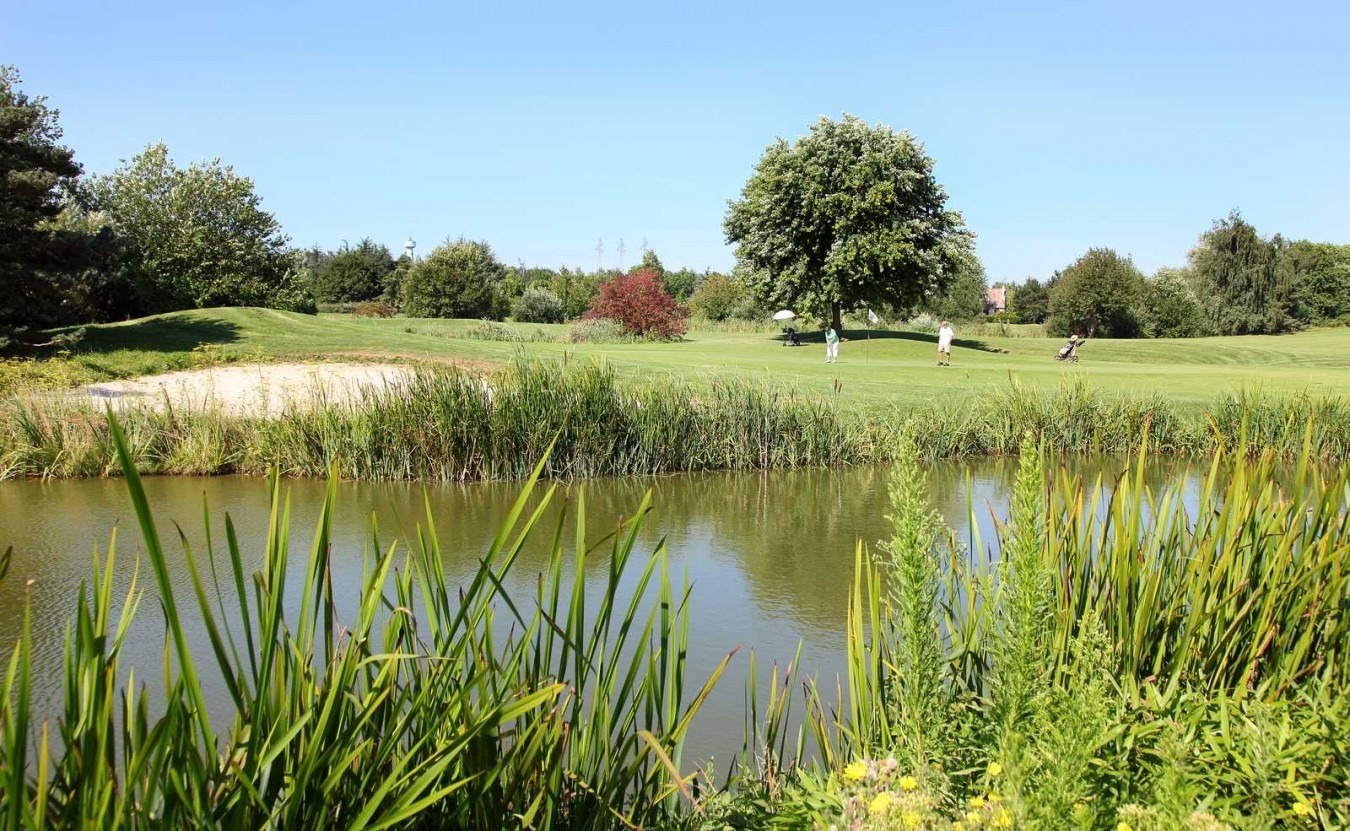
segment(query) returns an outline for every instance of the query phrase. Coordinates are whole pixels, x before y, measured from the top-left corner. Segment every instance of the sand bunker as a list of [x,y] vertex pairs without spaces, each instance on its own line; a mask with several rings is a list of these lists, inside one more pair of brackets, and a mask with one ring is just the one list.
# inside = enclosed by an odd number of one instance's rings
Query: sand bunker
[[405,383],[413,375],[410,367],[394,365],[323,363],[291,364],[240,364],[92,384],[84,392],[97,407],[109,402],[115,410],[127,407],[154,407],[217,408],[235,415],[276,416],[289,408],[306,407],[318,401],[343,402],[357,398],[363,390],[396,387]]

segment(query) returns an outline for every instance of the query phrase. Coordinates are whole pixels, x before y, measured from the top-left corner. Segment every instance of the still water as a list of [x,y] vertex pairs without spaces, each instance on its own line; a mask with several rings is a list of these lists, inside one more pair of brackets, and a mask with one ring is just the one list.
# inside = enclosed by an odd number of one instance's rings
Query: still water
[[[870,546],[886,535],[886,467],[774,472],[701,474],[659,478],[594,480],[563,485],[546,525],[550,530],[564,506],[575,511],[577,490],[584,490],[588,539],[597,540],[632,513],[649,488],[656,508],[645,524],[639,552],[647,552],[664,537],[676,583],[686,573],[692,586],[688,688],[695,691],[729,650],[741,648],[699,718],[686,750],[685,760],[716,758],[719,769],[740,749],[749,650],[755,650],[764,684],[771,662],[788,663],[802,643],[802,669],[832,687],[843,666],[845,608],[858,540]],[[25,585],[30,579],[36,711],[55,717],[60,708],[63,639],[95,557],[105,553],[115,528],[117,536],[114,595],[126,595],[142,546],[134,515],[121,480],[0,482],[0,548],[13,547],[11,571],[0,584],[0,656],[6,663],[22,627]],[[346,482],[339,486],[332,555],[337,596],[355,596],[371,541],[372,516],[377,524],[381,547],[414,537],[430,503],[451,584],[469,578],[520,491],[517,484],[436,485]],[[268,519],[269,489],[264,478],[152,478],[144,481],[169,558],[183,557],[179,530],[205,570],[204,502],[211,510],[210,533],[217,546],[222,545],[226,512],[232,518],[247,557],[260,564]],[[1011,459],[938,464],[929,474],[933,503],[962,540],[993,557],[994,517],[1004,518],[1015,464]],[[147,563],[142,560],[138,585],[146,591],[123,658],[142,680],[162,678],[164,624]],[[291,588],[299,586],[326,484],[318,481],[285,481],[292,509]],[[212,662],[184,566],[175,576],[179,611],[204,665]],[[533,577],[544,567],[545,533],[535,550],[526,552],[509,587],[517,597],[532,597]],[[1180,481],[1194,499],[1195,475],[1162,460],[1147,471],[1154,488]],[[1068,462],[1072,468],[1111,481],[1128,466],[1124,459]],[[217,681],[207,693],[223,718],[229,710],[223,687]],[[603,574],[592,574],[597,592]]]

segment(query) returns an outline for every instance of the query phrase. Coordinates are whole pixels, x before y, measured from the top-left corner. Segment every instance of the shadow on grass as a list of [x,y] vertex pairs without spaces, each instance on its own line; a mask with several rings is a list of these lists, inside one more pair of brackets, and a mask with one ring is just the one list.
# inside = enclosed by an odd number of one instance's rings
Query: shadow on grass
[[185,352],[204,345],[233,343],[240,339],[240,327],[227,321],[204,319],[183,314],[168,314],[130,323],[109,326],[91,327],[75,347],[76,352],[93,354],[125,350],[157,352]]
[[[936,349],[937,338],[936,334],[932,334],[904,331],[882,330],[870,330],[870,340],[902,340],[930,344]],[[1006,353],[1006,349],[990,346],[987,342],[975,339],[958,337],[953,339],[953,346],[996,354]],[[798,338],[803,345],[819,345],[824,343],[824,331],[798,331]],[[845,340],[855,342],[869,339],[869,330],[847,329],[841,334]],[[786,343],[787,334],[774,335],[775,340]]]

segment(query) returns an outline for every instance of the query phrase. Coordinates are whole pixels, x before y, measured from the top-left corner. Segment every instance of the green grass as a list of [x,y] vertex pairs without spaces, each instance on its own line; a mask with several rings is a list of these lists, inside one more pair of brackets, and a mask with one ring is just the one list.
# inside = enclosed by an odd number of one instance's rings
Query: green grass
[[1325,329],[1284,336],[1253,336],[1180,340],[1091,340],[1082,347],[1079,365],[1062,365],[1051,360],[1059,339],[958,335],[951,369],[936,368],[933,335],[902,332],[875,332],[869,342],[861,331],[846,330],[840,364],[826,365],[815,333],[803,348],[785,348],[768,332],[692,331],[679,343],[566,344],[567,325],[509,324],[527,335],[542,330],[558,336],[558,342],[493,342],[464,337],[478,321],[410,319],[364,319],[345,316],[308,316],[270,310],[232,308],[182,312],[118,324],[88,327],[86,337],[70,357],[93,377],[118,377],[184,368],[217,360],[276,359],[395,359],[500,364],[519,354],[558,359],[603,358],[622,375],[645,379],[667,375],[699,382],[732,377],[759,379],[804,393],[839,393],[847,403],[871,409],[970,401],[1015,380],[1032,389],[1055,389],[1064,376],[1082,377],[1102,393],[1159,393],[1181,409],[1196,410],[1224,393],[1257,388],[1271,392],[1339,393],[1350,379],[1350,329]]

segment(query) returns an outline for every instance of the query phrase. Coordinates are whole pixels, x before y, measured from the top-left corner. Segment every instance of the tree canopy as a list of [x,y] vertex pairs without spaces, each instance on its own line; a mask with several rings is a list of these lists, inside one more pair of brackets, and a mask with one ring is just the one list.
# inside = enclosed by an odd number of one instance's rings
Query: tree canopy
[[1339,245],[1306,241],[1297,241],[1280,246],[1278,253],[1279,281],[1289,286],[1291,312],[1299,321],[1315,325],[1350,320],[1350,245]]
[[943,292],[923,304],[923,309],[934,316],[941,319],[965,321],[983,317],[985,313],[988,287],[987,279],[982,265],[973,253],[961,267]]
[[354,248],[344,245],[342,249],[325,259],[315,272],[315,291],[318,298],[325,302],[339,303],[371,300],[381,297],[388,287],[389,277],[395,268],[395,262],[386,246],[374,243],[370,238],[365,238]]
[[1013,288],[1010,293],[1009,307],[1020,323],[1044,323],[1049,316],[1049,289],[1034,277],[1030,277],[1021,285]]
[[125,264],[136,293],[138,313],[145,314],[199,307],[247,305],[312,310],[312,295],[297,277],[287,240],[274,216],[263,209],[251,181],[216,159],[178,169],[164,144],[157,142],[109,175],[97,178],[90,186],[92,206],[106,213],[122,241]]
[[1062,335],[1073,333],[1087,336],[1130,337],[1138,333],[1135,311],[1143,296],[1144,277],[1128,257],[1122,257],[1111,249],[1093,248],[1062,272],[1050,294],[1051,316],[1051,332]]
[[77,227],[57,221],[81,172],[72,151],[60,144],[59,112],[47,106],[45,97],[30,97],[20,90],[21,77],[15,68],[0,65],[0,345],[13,333],[56,323],[64,317],[61,305],[69,299],[70,279],[86,253],[86,235]]
[[417,260],[410,268],[403,283],[404,313],[411,317],[470,318],[502,319],[506,312],[506,303],[498,287],[506,272],[486,242],[460,240],[437,247],[426,258]]
[[765,300],[819,314],[828,313],[838,328],[841,310],[872,303],[907,310],[944,291],[972,250],[973,235],[966,229],[960,213],[946,209],[947,195],[933,175],[934,162],[912,135],[846,115],[839,122],[823,117],[807,135],[792,143],[780,139],[766,149],[738,199],[731,202],[723,224],[727,240],[737,246],[737,255],[761,279],[753,288]]
[[1141,323],[1144,333],[1150,337],[1165,338],[1197,337],[1207,333],[1208,325],[1203,308],[1193,292],[1190,278],[1183,270],[1163,268],[1159,270],[1146,284],[1143,296]]
[[1211,229],[1201,237],[1199,245],[1190,252],[1191,267],[1198,289],[1197,293],[1206,307],[1217,334],[1226,335],[1275,333],[1286,330],[1291,322],[1287,316],[1288,286],[1281,283],[1277,265],[1277,245],[1261,236],[1235,209],[1225,219],[1216,221]]

